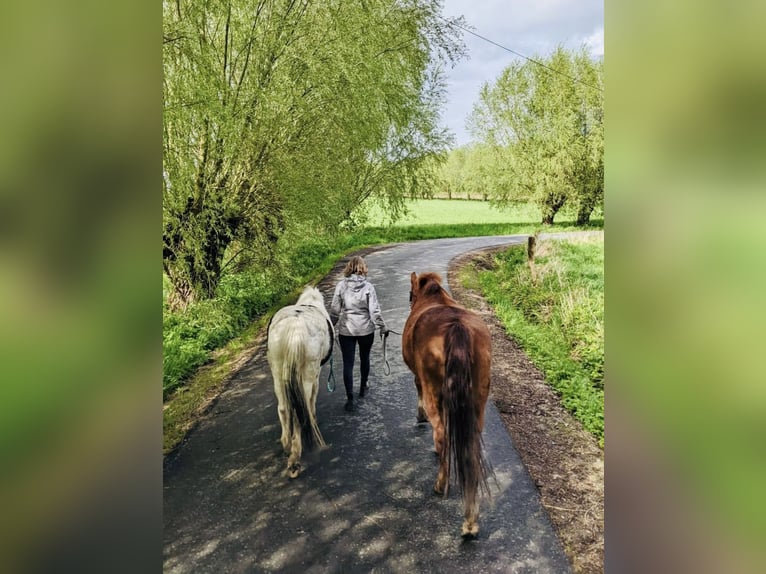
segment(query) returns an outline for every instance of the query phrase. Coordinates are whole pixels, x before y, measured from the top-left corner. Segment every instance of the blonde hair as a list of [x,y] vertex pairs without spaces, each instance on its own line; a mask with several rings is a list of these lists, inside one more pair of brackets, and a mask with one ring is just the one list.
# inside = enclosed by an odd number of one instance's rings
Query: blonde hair
[[368,268],[365,262],[361,256],[355,256],[350,259],[345,268],[343,273],[346,278],[353,274],[363,275],[366,276],[368,271]]

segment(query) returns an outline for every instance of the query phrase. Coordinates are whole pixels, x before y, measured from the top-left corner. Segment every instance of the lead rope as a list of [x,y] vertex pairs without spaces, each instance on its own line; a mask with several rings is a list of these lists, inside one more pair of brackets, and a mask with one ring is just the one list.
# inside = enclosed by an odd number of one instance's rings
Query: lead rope
[[335,356],[331,355],[330,360],[330,371],[327,382],[327,390],[331,393],[335,391],[336,385],[336,381],[334,373],[333,364],[334,357]]
[[389,376],[391,371],[390,365],[387,358],[387,340],[390,333],[386,333],[383,337],[383,347],[384,369],[384,375]]
[[[391,369],[387,356],[387,340],[389,333],[393,333],[401,335],[402,333],[394,330],[390,330],[383,338],[384,373],[386,376],[390,375]],[[327,382],[327,389],[330,393],[334,392],[336,385],[336,379],[334,373],[334,355],[331,355],[329,362],[330,364],[330,370]]]
[[384,373],[386,376],[390,375],[391,370],[390,365],[387,358],[387,339],[390,333],[394,333],[400,335],[403,333],[390,329],[383,337],[383,347],[384,369]]

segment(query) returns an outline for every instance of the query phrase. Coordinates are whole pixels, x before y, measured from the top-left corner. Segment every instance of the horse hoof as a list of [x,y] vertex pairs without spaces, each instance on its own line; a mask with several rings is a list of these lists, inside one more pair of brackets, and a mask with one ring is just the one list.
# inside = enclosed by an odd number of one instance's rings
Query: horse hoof
[[417,413],[416,418],[417,424],[425,423],[428,422],[427,415],[426,417],[425,412],[419,409]]
[[445,491],[443,487],[441,488],[440,489],[438,485],[434,485],[433,492],[435,495],[442,496],[444,495]]
[[300,463],[294,463],[288,467],[288,474],[290,478],[296,478],[301,473],[302,469],[302,467]]
[[479,530],[478,524],[475,523],[471,525],[468,525],[464,523],[462,527],[461,535],[464,540],[473,540],[478,538],[478,534]]

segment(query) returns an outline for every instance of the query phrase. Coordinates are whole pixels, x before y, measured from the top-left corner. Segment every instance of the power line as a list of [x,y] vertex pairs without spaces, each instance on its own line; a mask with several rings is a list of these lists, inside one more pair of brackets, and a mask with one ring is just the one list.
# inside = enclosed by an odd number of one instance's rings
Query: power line
[[582,81],[576,78],[550,67],[545,64],[518,52],[504,46],[469,29],[462,26],[439,15],[438,17],[445,21],[448,25],[456,27],[500,48],[549,70],[553,72],[568,78],[574,81],[603,92],[603,89],[588,83]]

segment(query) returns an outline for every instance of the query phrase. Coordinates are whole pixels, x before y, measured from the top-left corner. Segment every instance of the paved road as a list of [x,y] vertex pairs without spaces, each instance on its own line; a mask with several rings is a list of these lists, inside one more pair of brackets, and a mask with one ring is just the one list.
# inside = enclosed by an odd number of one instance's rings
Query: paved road
[[[164,479],[164,571],[173,573],[284,572],[316,573],[325,572],[461,572],[569,573],[570,567],[539,500],[539,496],[515,450],[494,406],[488,402],[484,436],[486,451],[497,477],[491,500],[482,502],[479,540],[461,542],[462,503],[454,491],[447,500],[431,494],[438,466],[429,424],[415,425],[416,394],[411,375],[401,359],[400,337],[392,334],[389,339],[390,376],[383,375],[382,345],[377,335],[372,357],[371,389],[354,414],[345,413],[340,352],[336,345],[334,363],[339,386],[333,394],[326,389],[328,367],[323,368],[317,418],[329,448],[304,459],[308,466],[297,480],[284,477],[285,463],[279,443],[280,430],[265,352],[260,352],[239,372],[207,416],[175,454],[166,461]],[[433,240],[395,245],[365,256],[389,327],[401,332],[408,312],[409,272],[438,271],[446,279],[448,261],[460,253],[488,246],[525,241],[525,236]],[[336,277],[328,277],[322,286],[328,308]]]

